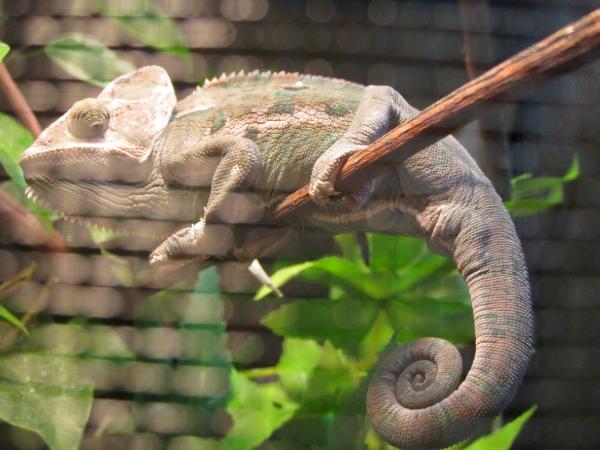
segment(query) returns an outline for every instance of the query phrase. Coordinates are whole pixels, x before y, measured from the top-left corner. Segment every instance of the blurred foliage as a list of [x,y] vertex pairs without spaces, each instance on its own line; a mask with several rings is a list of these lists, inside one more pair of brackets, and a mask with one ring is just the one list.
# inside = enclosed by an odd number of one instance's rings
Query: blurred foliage
[[172,19],[166,16],[154,2],[146,0],[130,0],[126,2],[111,0],[99,0],[101,13],[117,23],[132,36],[140,41],[157,50],[183,57],[189,60],[190,54],[183,34]]
[[563,177],[533,177],[531,173],[525,173],[512,179],[511,182],[511,199],[504,204],[514,217],[525,217],[541,213],[553,207],[561,204],[564,199],[564,186],[578,177],[580,172],[579,161],[576,155],[571,166]]
[[5,114],[0,113],[0,162],[13,182],[23,191],[25,188],[25,181],[19,165],[18,160],[22,152],[32,144],[33,140],[30,133],[21,125],[16,121]]
[[10,50],[10,46],[3,42],[0,42],[0,61],[1,63],[9,52]]
[[[69,356],[42,352],[36,347],[34,339],[23,340],[10,330],[1,329],[0,338],[0,418],[10,424],[33,431],[39,434],[52,450],[71,450],[78,447],[90,413],[93,399],[93,385],[81,376],[77,361]],[[30,279],[36,268],[32,265],[0,284],[0,299],[6,296],[18,283]],[[25,324],[8,311],[4,306],[0,306],[0,316],[29,337]]]
[[103,44],[90,37],[75,33],[62,36],[45,46],[44,51],[47,56],[64,70],[79,80],[101,87],[121,75],[135,70],[135,66],[120,58]]

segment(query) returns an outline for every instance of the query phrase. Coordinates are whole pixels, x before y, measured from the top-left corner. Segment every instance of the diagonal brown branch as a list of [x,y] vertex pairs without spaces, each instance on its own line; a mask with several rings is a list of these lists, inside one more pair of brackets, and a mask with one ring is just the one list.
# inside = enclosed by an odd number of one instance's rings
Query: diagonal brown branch
[[[0,190],[0,231],[9,232],[16,242],[25,243],[33,245],[41,245],[56,251],[63,251],[66,247],[63,239],[58,232],[49,233],[44,227],[37,217],[17,202],[4,191]],[[12,78],[5,65],[0,62],[0,87],[4,92],[15,113],[35,138],[40,134],[41,130],[39,123],[22,93]]]
[[[335,189],[343,193],[349,191],[352,185],[357,183],[361,184],[377,175],[378,166],[383,162],[398,161],[414,152],[435,142],[470,120],[475,107],[513,88],[518,84],[535,76],[547,72],[589,52],[600,43],[600,9],[596,9],[581,19],[569,25],[489,70],[451,93],[424,110],[420,114],[396,127],[365,149],[351,156],[344,165]],[[307,185],[284,199],[273,211],[273,219],[281,220],[297,213],[311,203]]]
[[40,134],[41,128],[39,123],[22,93],[12,78],[4,63],[0,63],[0,86],[4,92],[7,99],[16,115],[27,129],[28,129],[35,138]]

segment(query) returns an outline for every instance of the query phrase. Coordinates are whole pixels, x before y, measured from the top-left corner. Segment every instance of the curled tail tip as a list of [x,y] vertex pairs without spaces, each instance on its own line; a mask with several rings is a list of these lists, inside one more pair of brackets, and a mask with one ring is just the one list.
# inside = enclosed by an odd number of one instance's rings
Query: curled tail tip
[[481,435],[488,429],[492,419],[503,410],[521,381],[522,373],[514,374],[513,379],[504,380],[508,389],[495,392],[489,389],[490,383],[497,383],[497,379],[482,380],[479,368],[471,369],[465,380],[461,383],[462,359],[456,347],[449,342],[438,338],[423,338],[399,347],[381,361],[370,383],[367,395],[367,411],[374,429],[386,442],[403,449],[437,449],[444,448],[467,438]]
[[[459,384],[462,371],[462,358],[454,345],[442,339],[436,338],[423,338],[398,347],[380,362],[369,387],[367,398],[367,411],[373,427],[388,443],[404,449],[431,448],[440,448],[447,439],[441,436],[427,422],[437,413],[431,409],[452,394]],[[425,408],[430,408],[429,413],[423,413]]]

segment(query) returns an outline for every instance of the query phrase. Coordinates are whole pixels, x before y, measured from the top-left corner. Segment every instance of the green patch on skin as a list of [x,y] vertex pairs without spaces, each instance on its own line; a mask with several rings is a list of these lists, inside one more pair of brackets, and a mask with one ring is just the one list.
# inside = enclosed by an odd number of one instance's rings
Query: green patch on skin
[[222,111],[219,111],[214,118],[213,121],[211,128],[211,133],[214,133],[220,129],[224,126],[226,122],[226,118],[225,115]]
[[267,110],[267,114],[292,114],[295,109],[295,105],[292,99],[288,99],[286,100],[282,100],[274,104]]
[[248,127],[244,135],[244,137],[253,141],[256,141],[258,137],[259,132],[258,129],[252,127]]
[[326,105],[325,110],[326,114],[330,116],[341,117],[345,117],[352,109],[352,105],[345,103],[338,103],[336,104],[330,104]]

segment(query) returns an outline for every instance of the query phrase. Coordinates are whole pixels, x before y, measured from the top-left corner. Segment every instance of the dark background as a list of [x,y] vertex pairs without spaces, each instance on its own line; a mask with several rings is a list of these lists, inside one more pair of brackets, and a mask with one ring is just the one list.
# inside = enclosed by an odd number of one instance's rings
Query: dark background
[[[6,63],[43,125],[48,124],[80,98],[96,95],[99,89],[73,79],[46,58],[40,48],[66,31],[83,32],[99,39],[135,65],[160,64],[170,73],[181,99],[202,78],[239,69],[300,71],[338,77],[366,84],[391,85],[420,109],[465,83],[472,75],[502,60],[590,11],[598,2],[579,0],[541,0],[363,1],[299,0],[157,1],[166,13],[177,21],[193,54],[193,72],[187,71],[179,58],[148,49],[98,13],[93,0],[4,1],[0,37],[16,51]],[[527,171],[537,175],[563,175],[577,153],[581,164],[581,176],[568,186],[564,203],[549,213],[516,221],[530,268],[536,321],[536,347],[525,382],[505,415],[516,416],[534,403],[540,407],[519,437],[516,448],[559,449],[600,447],[600,331],[600,171],[598,111],[599,65],[594,63],[542,86],[519,100],[504,98],[489,107],[477,121],[458,133],[459,138],[472,153],[504,197],[508,195],[509,178]],[[186,391],[184,380],[174,401],[161,386],[176,376],[183,380],[181,367],[162,367],[161,360],[180,357],[180,336],[169,327],[135,328],[136,305],[161,286],[128,287],[106,267],[104,256],[92,251],[82,236],[73,253],[57,255],[29,248],[6,237],[0,251],[0,279],[6,279],[33,259],[40,263],[40,271],[8,305],[16,311],[27,311],[27,299],[49,279],[57,277],[42,308],[56,320],[52,327],[65,327],[75,341],[82,338],[68,319],[87,315],[94,333],[110,328],[146,359],[141,362],[119,364],[91,356],[86,367],[97,385],[97,397],[82,448],[176,448],[176,436],[190,432],[181,424],[188,413],[185,396],[199,393]],[[257,285],[241,264],[227,260],[219,265],[221,287],[228,297],[216,306],[215,329],[227,322],[228,334],[212,334],[214,352],[230,350],[235,363],[257,368],[277,361],[280,342],[258,324],[259,317],[274,304],[248,302]],[[0,448],[35,449],[42,445],[35,436],[0,425]],[[205,405],[201,434],[209,436],[222,433],[227,421],[220,406]],[[132,423],[128,422],[140,372],[156,374]],[[94,434],[108,418],[123,417],[126,432],[94,439]],[[126,247],[121,254],[143,262],[144,254]],[[48,346],[64,345],[72,350],[73,344],[48,341]],[[316,245],[308,252],[319,255],[325,250]],[[289,253],[300,259],[305,255],[292,248]],[[1,110],[11,112],[2,98]],[[59,229],[74,231],[59,222]],[[217,362],[219,354],[208,359]]]

